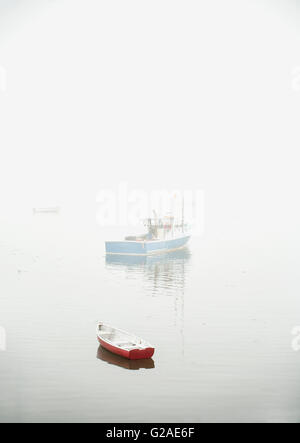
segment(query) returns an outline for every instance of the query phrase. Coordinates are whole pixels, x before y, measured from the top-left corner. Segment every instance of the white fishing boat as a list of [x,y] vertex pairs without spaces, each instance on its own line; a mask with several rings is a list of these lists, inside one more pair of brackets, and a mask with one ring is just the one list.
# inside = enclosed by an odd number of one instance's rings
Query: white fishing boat
[[184,221],[184,212],[182,212],[182,220],[178,222],[174,217],[169,215],[162,218],[157,217],[155,213],[155,218],[149,218],[144,221],[144,224],[147,229],[146,233],[141,235],[124,237],[126,239],[119,241],[109,241],[105,242],[106,254],[131,255],[146,255],[170,252],[185,247],[191,237],[187,225]]

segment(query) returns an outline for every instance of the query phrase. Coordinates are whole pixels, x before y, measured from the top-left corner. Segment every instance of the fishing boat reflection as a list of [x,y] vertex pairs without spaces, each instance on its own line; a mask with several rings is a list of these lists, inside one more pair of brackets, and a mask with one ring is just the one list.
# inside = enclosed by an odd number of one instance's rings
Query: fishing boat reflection
[[145,290],[145,294],[152,297],[170,297],[173,301],[174,324],[179,333],[179,340],[181,343],[182,355],[184,352],[184,297],[186,282],[186,277],[188,273],[191,254],[189,248],[185,248],[162,254],[146,256],[112,255],[106,255],[106,268],[111,272],[115,272],[120,278],[123,273],[128,279],[141,280]]
[[[131,274],[135,278],[139,275],[148,282],[146,290],[151,291],[151,295],[159,295],[160,291],[165,295],[173,295],[179,292],[183,292],[185,285],[186,266],[191,256],[191,254],[188,248],[184,248],[171,252],[151,256],[108,255],[106,257],[106,267],[111,270],[118,271],[125,271],[129,278]],[[148,286],[150,282],[152,285]]]
[[147,369],[151,369],[155,368],[155,364],[152,358],[151,359],[135,360],[129,360],[125,358],[118,355],[112,353],[107,350],[100,345],[97,354],[97,358],[110,364],[125,368],[126,369],[132,370]]
[[157,263],[162,263],[166,262],[170,260],[185,260],[190,258],[191,254],[188,248],[187,247],[170,252],[153,255],[144,256],[142,255],[106,255],[106,264],[109,265],[126,266],[131,267],[129,266],[151,265]]

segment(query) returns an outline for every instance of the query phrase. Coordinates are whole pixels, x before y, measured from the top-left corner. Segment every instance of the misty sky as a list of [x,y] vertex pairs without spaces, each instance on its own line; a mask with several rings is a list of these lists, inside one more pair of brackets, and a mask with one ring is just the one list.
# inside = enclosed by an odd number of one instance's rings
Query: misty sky
[[208,217],[223,219],[225,225],[232,226],[236,223],[273,230],[297,229],[299,222],[298,198],[299,130],[300,91],[293,89],[293,70],[300,65],[299,2],[237,0],[223,1],[115,1],[107,2],[96,0],[6,1],[0,0],[0,67],[7,77],[7,89],[0,91],[0,183],[3,218],[15,208],[26,209],[49,203],[68,205],[94,203],[98,190],[104,187],[116,188],[122,179],[132,186],[148,189],[181,187],[203,189],[206,195]]

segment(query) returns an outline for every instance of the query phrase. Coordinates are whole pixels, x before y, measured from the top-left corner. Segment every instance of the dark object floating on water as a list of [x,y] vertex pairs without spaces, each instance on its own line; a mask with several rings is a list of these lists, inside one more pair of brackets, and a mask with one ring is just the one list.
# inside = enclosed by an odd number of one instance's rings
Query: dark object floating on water
[[152,358],[135,360],[130,360],[119,355],[113,353],[107,350],[101,346],[99,346],[97,354],[97,358],[110,364],[115,365],[121,367],[125,369],[133,370],[146,369],[151,369],[155,368],[155,364]]
[[60,207],[43,207],[41,208],[33,208],[33,213],[36,214],[58,214],[60,211]]
[[138,337],[133,334],[127,332],[113,327],[103,323],[104,322],[99,322],[97,328],[97,337],[99,342],[104,348],[113,353],[131,360],[150,359],[153,355],[155,350],[154,347],[144,340]]

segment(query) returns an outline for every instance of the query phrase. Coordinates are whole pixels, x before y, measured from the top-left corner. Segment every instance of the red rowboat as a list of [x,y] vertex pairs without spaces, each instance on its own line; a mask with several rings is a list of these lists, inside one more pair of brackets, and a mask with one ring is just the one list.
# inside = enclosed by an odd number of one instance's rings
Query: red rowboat
[[147,342],[142,339],[137,337],[133,334],[127,332],[110,326],[102,322],[99,322],[97,328],[97,334],[98,340],[103,347],[113,353],[121,356],[131,360],[148,359],[152,357],[154,353],[154,347]]

